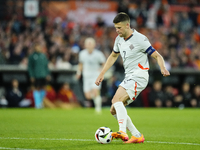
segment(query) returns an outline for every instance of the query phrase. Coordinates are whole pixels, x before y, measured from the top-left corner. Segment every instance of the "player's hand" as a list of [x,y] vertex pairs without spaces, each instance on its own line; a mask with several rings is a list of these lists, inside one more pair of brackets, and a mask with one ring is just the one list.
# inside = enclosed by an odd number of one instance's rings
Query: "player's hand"
[[76,74],[76,78],[78,81],[81,77],[81,74]]
[[164,77],[169,76],[170,76],[170,74],[168,70],[164,68],[164,69],[161,70],[161,72]]
[[76,73],[76,76],[75,76],[78,81],[81,77],[81,71],[78,70]]
[[104,78],[104,75],[100,74],[97,78],[95,82],[95,83],[98,87],[103,80]]

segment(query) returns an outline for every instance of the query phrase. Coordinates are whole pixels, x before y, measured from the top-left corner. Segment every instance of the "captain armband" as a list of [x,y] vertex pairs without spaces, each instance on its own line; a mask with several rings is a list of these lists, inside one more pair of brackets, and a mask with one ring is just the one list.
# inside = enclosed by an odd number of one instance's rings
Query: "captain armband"
[[149,55],[150,55],[154,52],[156,51],[151,45],[145,52]]

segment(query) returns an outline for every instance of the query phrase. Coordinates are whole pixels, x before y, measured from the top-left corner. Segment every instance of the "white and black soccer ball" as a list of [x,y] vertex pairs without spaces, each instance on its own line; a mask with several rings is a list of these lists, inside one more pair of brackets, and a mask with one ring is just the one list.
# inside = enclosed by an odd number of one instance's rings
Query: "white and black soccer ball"
[[106,127],[102,127],[98,128],[95,134],[95,138],[97,142],[103,144],[107,144],[111,142],[112,140],[112,135],[111,137],[112,130],[110,128]]

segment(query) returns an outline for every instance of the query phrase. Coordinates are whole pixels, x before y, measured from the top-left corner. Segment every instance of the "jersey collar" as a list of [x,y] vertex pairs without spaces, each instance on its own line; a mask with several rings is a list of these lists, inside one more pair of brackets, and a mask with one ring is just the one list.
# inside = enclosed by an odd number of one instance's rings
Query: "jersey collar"
[[133,33],[128,37],[123,39],[126,41],[127,41],[133,36],[134,30],[133,29]]
[[132,33],[128,38],[124,38],[125,41],[129,40],[133,35]]

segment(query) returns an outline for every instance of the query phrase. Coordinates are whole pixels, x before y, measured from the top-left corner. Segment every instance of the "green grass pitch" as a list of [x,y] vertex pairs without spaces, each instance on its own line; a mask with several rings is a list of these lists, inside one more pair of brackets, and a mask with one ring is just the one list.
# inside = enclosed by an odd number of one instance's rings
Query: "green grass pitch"
[[170,109],[142,108],[127,108],[128,113],[129,115],[140,132],[144,134],[145,140],[144,144],[125,144],[120,140],[114,140],[109,144],[100,144],[96,142],[94,136],[95,132],[99,127],[104,126],[110,127],[114,131],[118,131],[118,122],[110,115],[109,108],[104,108],[102,114],[100,115],[94,113],[94,109],[90,108],[82,108],[70,110],[56,109],[2,109],[0,111],[0,149],[23,150],[121,150],[125,149],[129,150],[133,149],[138,150],[200,150],[200,109],[185,109],[181,110],[177,108]]

